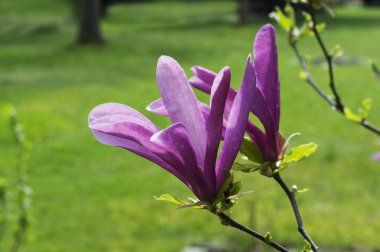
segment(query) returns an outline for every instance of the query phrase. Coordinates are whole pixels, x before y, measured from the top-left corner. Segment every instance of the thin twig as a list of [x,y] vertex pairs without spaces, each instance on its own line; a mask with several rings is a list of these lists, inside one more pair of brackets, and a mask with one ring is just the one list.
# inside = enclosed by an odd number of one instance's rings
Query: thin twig
[[380,135],[380,129],[369,123],[368,121],[364,120],[365,121],[361,121],[360,124],[365,128],[379,135]]
[[315,252],[319,252],[319,248],[318,247],[313,241],[303,226],[302,218],[301,217],[297,204],[294,193],[291,191],[282,179],[279,173],[276,173],[273,177],[278,183],[284,191],[286,194],[292,206],[293,211],[297,222],[298,230],[305,239],[310,244],[313,251]]
[[[305,72],[306,76],[306,81],[324,100],[332,107],[338,112],[343,115],[344,115],[344,106],[342,110],[338,109],[338,107],[337,102],[333,99],[321,89],[313,79],[309,69],[297,46],[297,42],[291,41],[290,45],[294,52],[296,56],[303,71]],[[380,135],[380,129],[377,127],[373,125],[366,120],[357,123],[359,124],[370,131],[378,135]],[[332,65],[330,69],[329,72],[332,71]],[[341,103],[342,107],[344,105]]]
[[319,46],[320,46],[326,61],[328,65],[329,77],[329,84],[330,88],[334,95],[335,101],[336,103],[335,108],[342,113],[344,113],[344,106],[342,102],[339,94],[336,88],[335,83],[333,68],[332,56],[331,56],[327,50],[325,45],[321,37],[317,28],[317,24],[316,19],[314,12],[310,13],[312,20],[312,26],[311,28],[318,42]]
[[301,67],[306,74],[306,80],[311,86],[324,100],[328,102],[329,105],[335,108],[336,106],[336,102],[320,88],[312,78],[312,76],[303,57],[298,49],[296,42],[291,42],[290,45],[295,53]]
[[282,246],[275,242],[270,239],[269,239],[253,230],[246,227],[238,223],[231,218],[225,214],[220,212],[214,212],[214,214],[218,216],[221,220],[222,224],[233,227],[246,233],[265,243],[278,251],[284,252],[288,252],[288,250]]

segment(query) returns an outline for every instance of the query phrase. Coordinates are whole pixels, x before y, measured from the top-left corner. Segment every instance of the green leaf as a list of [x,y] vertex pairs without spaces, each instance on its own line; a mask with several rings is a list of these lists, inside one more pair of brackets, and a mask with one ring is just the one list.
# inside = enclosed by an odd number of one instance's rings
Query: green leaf
[[302,11],[302,14],[306,23],[309,27],[312,27],[313,23],[312,17],[308,12]]
[[267,162],[261,165],[263,166],[260,166],[260,174],[267,177],[271,177],[273,176],[275,172],[274,172],[276,169],[276,167],[273,168],[272,166],[277,164],[275,163],[271,163]]
[[159,197],[154,196],[155,199],[161,201],[165,201],[178,206],[183,206],[188,204],[188,203],[178,199],[173,196],[169,194],[163,194]]
[[350,108],[346,107],[344,109],[344,114],[347,119],[353,121],[357,122],[361,122],[361,117],[358,115],[352,112]]
[[311,246],[309,242],[305,240],[304,239],[304,244],[305,244],[302,250],[302,252],[312,252]]
[[259,164],[263,162],[262,160],[261,153],[258,147],[254,144],[250,138],[246,137],[244,137],[244,138],[239,151],[248,158],[248,160],[254,163],[258,163]]
[[248,173],[254,172],[258,170],[259,170],[262,165],[263,164],[251,163],[243,163],[235,162],[231,168],[237,171]]
[[333,49],[331,50],[330,55],[333,58],[339,57],[343,55],[343,50],[340,45],[335,45]]
[[178,206],[178,209],[186,208],[190,208],[201,209],[207,208],[207,204],[206,203],[192,198],[188,198],[191,203],[190,203],[180,200],[173,196],[169,194],[163,194],[159,197],[154,196],[155,199],[161,201],[165,201],[175,205]]
[[366,99],[364,100],[363,100],[361,108],[359,109],[360,113],[361,120],[366,120],[368,116],[370,108],[371,108],[371,103],[372,103],[371,99]]
[[241,181],[237,181],[235,182],[234,182],[230,190],[230,195],[235,195],[239,193],[241,189],[242,185]]
[[294,12],[290,10],[292,10],[292,8],[286,8],[286,9],[288,16],[283,13],[281,9],[282,8],[276,7],[274,11],[269,14],[269,17],[277,21],[280,26],[286,31],[288,32],[292,30],[293,29],[295,25],[294,16]]
[[308,77],[307,73],[305,71],[301,71],[299,72],[299,76],[303,81],[307,81]]
[[294,196],[298,196],[298,195],[309,191],[309,190],[308,188],[298,189],[299,188],[295,185],[292,186],[292,191],[294,195]]
[[237,193],[239,194],[232,195],[227,198],[230,200],[235,200],[235,201],[242,197],[247,195],[253,193],[253,191],[244,191],[246,192]]
[[299,190],[297,190],[294,194],[295,196],[299,196],[297,195],[308,192],[310,190],[308,188],[304,188]]
[[280,163],[279,171],[283,170],[288,167],[291,163],[297,162],[311,155],[316,152],[318,145],[314,143],[307,143],[309,144],[305,144],[297,146],[291,149],[291,150],[289,154],[284,156]]
[[316,26],[317,31],[321,32],[322,31],[325,29],[326,25],[326,23],[318,23]]
[[265,236],[265,239],[267,243],[270,243],[272,241],[272,237],[270,233],[271,232],[267,232]]
[[302,159],[311,155],[316,152],[318,145],[314,143],[307,143],[309,144],[305,144],[297,146],[291,149],[290,154],[285,156],[282,161],[282,162],[287,163],[296,162],[302,160]]

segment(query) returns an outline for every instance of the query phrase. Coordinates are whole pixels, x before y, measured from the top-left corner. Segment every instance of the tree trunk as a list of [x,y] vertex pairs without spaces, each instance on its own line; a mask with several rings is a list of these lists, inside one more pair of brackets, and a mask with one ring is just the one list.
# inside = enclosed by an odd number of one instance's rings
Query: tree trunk
[[286,1],[282,0],[250,0],[250,8],[251,12],[263,14],[267,14],[274,10],[275,7],[278,6],[282,8],[285,5]]
[[364,4],[368,6],[380,6],[380,0],[364,0]]
[[250,14],[250,1],[248,0],[238,0],[238,6],[237,10],[238,18],[239,25],[246,25],[248,22]]
[[99,44],[103,43],[103,39],[101,34],[100,25],[100,0],[81,0],[80,3],[78,15],[79,26],[78,41],[79,44]]

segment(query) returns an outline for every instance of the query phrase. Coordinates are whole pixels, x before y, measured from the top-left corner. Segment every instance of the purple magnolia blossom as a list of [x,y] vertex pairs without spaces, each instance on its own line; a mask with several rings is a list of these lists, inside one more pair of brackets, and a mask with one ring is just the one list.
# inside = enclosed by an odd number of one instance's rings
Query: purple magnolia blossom
[[[258,147],[262,155],[263,161],[275,161],[281,158],[283,154],[283,138],[279,131],[280,105],[280,86],[278,70],[277,55],[277,48],[275,38],[275,30],[272,25],[268,24],[260,29],[256,36],[253,49],[254,53],[254,63],[250,62],[247,67],[246,71],[250,71],[249,75],[252,79],[251,82],[255,84],[253,91],[253,96],[250,108],[250,111],[259,119],[263,126],[265,133],[257,127],[252,122],[248,122],[246,131],[253,141]],[[192,86],[206,93],[210,93],[217,74],[200,66],[196,66],[191,69],[195,76],[188,80]],[[234,98],[237,92],[230,86],[227,98],[225,109],[225,113],[228,119]]]
[[224,143],[218,159],[217,155],[220,142],[222,138],[223,122],[223,115],[230,83],[230,70],[226,67],[214,76],[210,90],[210,107],[198,102],[189,84],[183,69],[175,60],[167,56],[161,56],[157,64],[156,78],[162,100],[156,103],[158,111],[161,103],[164,107],[164,113],[168,114],[173,124],[163,130],[159,130],[150,120],[134,109],[125,105],[113,103],[108,103],[97,106],[89,114],[89,125],[96,139],[103,144],[124,148],[155,163],[170,172],[191,189],[199,200],[210,203],[214,201],[227,177],[241,144],[245,131],[255,80],[251,76],[253,69],[247,66],[247,71],[239,91],[233,99],[229,98],[229,120],[225,125]]
[[377,152],[372,155],[372,160],[376,162],[380,162],[380,152]]

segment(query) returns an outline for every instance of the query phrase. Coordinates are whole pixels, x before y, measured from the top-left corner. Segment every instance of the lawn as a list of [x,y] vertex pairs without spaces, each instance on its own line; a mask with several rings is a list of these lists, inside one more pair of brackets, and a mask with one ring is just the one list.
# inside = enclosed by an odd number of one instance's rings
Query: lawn
[[[179,251],[187,245],[195,243],[220,243],[241,249],[251,247],[254,240],[220,224],[217,218],[204,211],[185,209],[176,211],[173,206],[153,200],[153,196],[168,193],[184,199],[192,194],[180,182],[157,166],[124,150],[101,145],[95,141],[87,126],[87,117],[90,110],[98,104],[111,101],[127,104],[141,111],[154,99],[159,96],[155,80],[156,61],[162,53],[176,58],[190,75],[189,67],[200,65],[217,71],[227,64],[231,67],[234,86],[239,87],[246,57],[251,51],[253,38],[259,27],[270,20],[265,18],[255,18],[247,27],[236,27],[233,2],[197,2],[118,5],[111,8],[108,17],[101,25],[107,42],[105,46],[79,47],[74,45],[76,29],[65,1],[33,0],[1,0],[0,5],[0,104],[11,103],[16,107],[32,146],[29,163],[31,184],[34,189],[33,202],[34,224],[33,239],[24,246],[24,251],[32,252],[49,251]],[[378,149],[375,136],[333,112],[299,77],[299,69],[294,56],[286,42],[286,34],[279,30],[277,38],[278,43],[282,98],[281,130],[286,136],[299,131],[302,135],[293,140],[293,145],[314,141],[320,146],[317,154],[286,171],[283,176],[288,183],[309,188],[309,192],[298,197],[306,227],[323,251],[351,248],[380,248],[380,213],[378,201],[380,193],[380,165],[370,161],[371,153]],[[295,222],[288,203],[279,187],[271,180],[256,174],[246,176],[237,175],[244,181],[244,190],[254,190],[253,194],[241,200],[233,211],[233,217],[263,233],[270,231],[275,240],[299,248],[303,242],[296,232]],[[329,48],[338,42],[349,56],[366,56],[380,63],[380,17],[377,9],[351,8],[337,9],[337,19],[323,17],[328,25],[323,35]],[[346,103],[355,110],[364,98],[372,98],[374,102],[369,119],[380,126],[380,87],[368,65],[338,66],[336,72],[338,86]],[[0,133],[0,169],[4,173],[15,165],[16,150],[12,146],[6,131]],[[300,47],[314,57],[319,57],[320,53],[312,38],[306,38]],[[312,66],[317,81],[327,88],[327,72],[324,67]],[[143,112],[162,128],[169,124],[167,119]],[[196,93],[205,101],[206,96]]]

